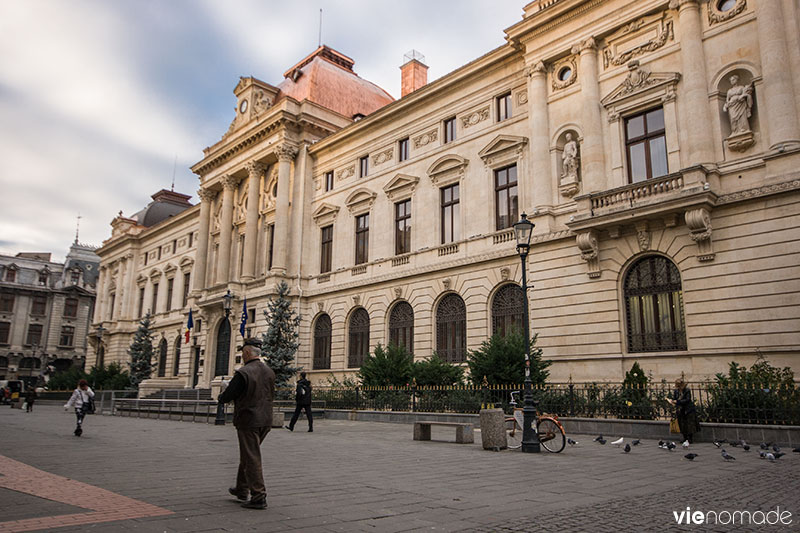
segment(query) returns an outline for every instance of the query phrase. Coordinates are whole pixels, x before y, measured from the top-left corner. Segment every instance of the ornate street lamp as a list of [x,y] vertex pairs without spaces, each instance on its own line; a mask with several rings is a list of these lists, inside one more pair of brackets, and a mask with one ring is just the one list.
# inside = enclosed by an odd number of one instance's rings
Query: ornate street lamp
[[525,361],[524,399],[523,416],[523,430],[522,451],[528,453],[539,453],[541,448],[535,424],[537,414],[532,391],[532,384],[530,374],[530,325],[528,308],[526,262],[530,247],[532,232],[535,225],[527,219],[527,214],[521,213],[521,220],[513,224],[517,242],[517,250],[520,256],[522,264],[522,284],[524,305]]
[[226,294],[222,296],[224,309],[226,318],[229,318],[231,311],[232,306],[232,302],[234,298],[234,295],[228,289]]
[[[228,289],[225,295],[222,296],[223,302],[223,306],[225,313],[226,320],[230,315],[232,307],[232,302],[234,298],[233,294]],[[218,402],[216,416],[215,421],[215,425],[225,425],[225,407],[222,402]]]

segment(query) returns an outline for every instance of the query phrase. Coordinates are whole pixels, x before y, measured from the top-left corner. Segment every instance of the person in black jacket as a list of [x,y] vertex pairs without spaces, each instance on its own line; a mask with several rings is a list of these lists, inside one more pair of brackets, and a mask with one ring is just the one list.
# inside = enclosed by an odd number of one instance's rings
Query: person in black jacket
[[292,432],[296,423],[302,411],[305,410],[309,425],[308,432],[313,432],[313,420],[311,404],[312,390],[311,384],[306,378],[306,372],[300,372],[300,379],[297,383],[296,394],[296,408],[294,413],[288,426],[284,426]]
[[692,395],[690,390],[684,380],[679,378],[675,383],[675,390],[673,393],[673,398],[668,400],[673,405],[676,407],[676,417],[678,421],[679,427],[684,439],[684,446],[693,443],[693,435],[700,430],[697,418],[697,411],[692,399]]

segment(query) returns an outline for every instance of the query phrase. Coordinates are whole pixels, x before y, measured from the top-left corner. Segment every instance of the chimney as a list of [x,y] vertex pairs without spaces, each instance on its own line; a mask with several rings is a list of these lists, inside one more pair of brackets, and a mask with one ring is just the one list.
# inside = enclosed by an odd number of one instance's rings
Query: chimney
[[404,55],[404,62],[401,67],[401,98],[413,92],[427,84],[427,74],[428,66],[424,64],[425,58],[422,54],[415,50],[412,50]]

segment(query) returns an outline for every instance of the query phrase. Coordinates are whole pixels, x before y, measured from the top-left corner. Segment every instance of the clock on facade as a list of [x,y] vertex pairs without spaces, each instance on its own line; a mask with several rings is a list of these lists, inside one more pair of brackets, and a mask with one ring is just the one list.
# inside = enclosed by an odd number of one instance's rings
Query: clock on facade
[[248,101],[249,100],[245,99],[241,101],[239,108],[240,113],[244,114],[246,112],[248,105]]

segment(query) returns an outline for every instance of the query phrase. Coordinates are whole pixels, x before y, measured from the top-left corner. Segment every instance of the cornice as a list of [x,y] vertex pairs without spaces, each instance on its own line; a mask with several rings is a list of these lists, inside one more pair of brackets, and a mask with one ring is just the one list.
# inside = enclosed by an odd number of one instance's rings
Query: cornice
[[800,190],[800,176],[790,180],[779,183],[762,186],[722,195],[716,200],[716,205],[721,205],[734,203],[763,197],[781,193]]
[[544,9],[540,11],[543,15],[550,14],[554,17],[545,22],[541,22],[537,21],[538,13],[531,16],[505,30],[508,40],[514,42],[520,42],[523,40],[530,40],[544,33],[546,33],[578,17],[604,3],[606,0],[591,0],[571,8],[565,6],[560,16],[553,11],[549,13]]

